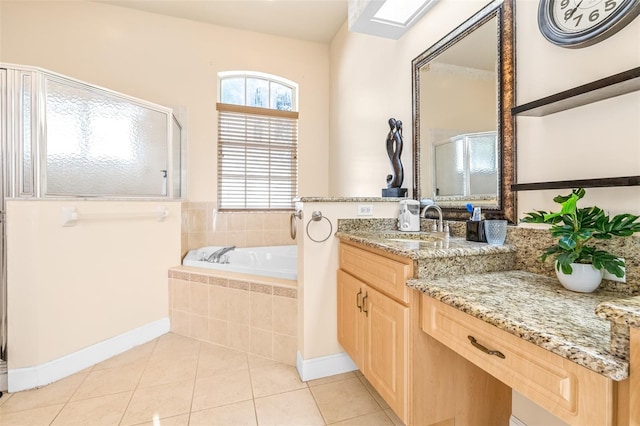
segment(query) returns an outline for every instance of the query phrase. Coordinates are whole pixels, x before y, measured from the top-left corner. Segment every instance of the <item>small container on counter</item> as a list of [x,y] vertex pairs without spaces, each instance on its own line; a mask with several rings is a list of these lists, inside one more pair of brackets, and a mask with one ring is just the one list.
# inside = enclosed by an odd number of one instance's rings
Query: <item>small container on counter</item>
[[466,240],[476,242],[486,242],[486,238],[484,230],[484,221],[480,220],[467,220],[466,223]]

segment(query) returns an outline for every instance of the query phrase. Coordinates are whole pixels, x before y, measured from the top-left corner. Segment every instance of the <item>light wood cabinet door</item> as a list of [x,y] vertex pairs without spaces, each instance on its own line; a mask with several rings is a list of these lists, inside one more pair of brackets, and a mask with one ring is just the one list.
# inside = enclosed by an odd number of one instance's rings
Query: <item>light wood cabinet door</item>
[[406,423],[408,418],[408,406],[407,402],[408,388],[408,376],[409,308],[393,300],[370,287],[365,289],[365,295],[363,299],[363,309],[365,313],[366,323],[364,339],[364,360],[363,373],[372,385],[400,418]]
[[365,317],[362,312],[362,301],[364,293],[363,289],[366,285],[352,276],[339,269],[338,274],[337,283],[338,293],[337,297],[338,313],[338,341],[361,371],[363,370],[363,365],[364,321]]

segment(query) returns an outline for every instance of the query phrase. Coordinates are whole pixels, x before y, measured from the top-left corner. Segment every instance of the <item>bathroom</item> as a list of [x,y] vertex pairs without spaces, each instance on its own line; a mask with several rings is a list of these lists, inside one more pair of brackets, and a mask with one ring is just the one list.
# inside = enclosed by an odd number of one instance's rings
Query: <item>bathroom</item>
[[[281,76],[300,84],[299,157],[298,194],[303,197],[378,197],[390,170],[384,144],[389,116],[405,121],[405,187],[412,188],[411,142],[412,126],[411,60],[488,2],[442,0],[398,41],[349,32],[345,23],[328,42],[311,42],[218,26],[94,2],[1,2],[0,7],[0,61],[40,67],[175,109],[187,130],[187,200],[167,204],[170,213],[163,229],[106,226],[85,228],[85,233],[65,234],[58,224],[59,201],[11,201],[6,209],[22,219],[8,224],[15,251],[9,253],[9,276],[20,282],[20,291],[11,293],[16,305],[9,305],[10,331],[17,338],[12,355],[18,368],[42,365],[107,339],[168,318],[167,269],[179,264],[184,250],[209,244],[203,235],[212,226],[216,194],[216,120],[217,72],[232,70],[254,70]],[[532,182],[640,174],[640,140],[638,92],[548,118],[544,123],[520,119],[517,123],[517,181]],[[516,97],[519,104],[640,65],[640,21],[636,19],[614,37],[585,49],[562,49],[548,43],[537,30],[537,0],[516,1]],[[636,187],[590,188],[589,202],[608,208],[611,213],[628,212],[639,213],[640,195]],[[306,341],[297,343],[304,360],[337,354],[337,341],[316,331],[315,324],[301,324]],[[328,279],[334,279],[338,256],[323,245],[304,240],[304,251],[315,256],[313,268]],[[518,216],[535,209],[552,209],[556,190],[519,192],[517,199]],[[337,226],[336,219],[356,217],[356,204],[321,203],[305,213],[304,225],[316,207]],[[289,212],[266,214],[280,217],[270,229],[275,246],[288,242]],[[374,204],[374,217],[394,217],[395,204],[380,202]],[[580,161],[565,161],[576,149],[581,149]],[[625,153],[602,162],[604,151]],[[46,293],[48,281],[65,287]],[[226,220],[229,235],[242,231]],[[604,112],[608,117],[602,126],[586,125],[600,121]],[[103,251],[96,242],[108,242],[109,250]],[[134,208],[154,208],[156,203],[142,204]],[[91,208],[91,202],[79,201],[76,205]],[[107,208],[120,209],[116,202],[107,202]],[[246,240],[256,237],[254,232],[243,234]],[[39,258],[39,268],[33,268],[33,257]],[[140,258],[135,263],[121,253]],[[23,326],[12,330],[11,321]]]

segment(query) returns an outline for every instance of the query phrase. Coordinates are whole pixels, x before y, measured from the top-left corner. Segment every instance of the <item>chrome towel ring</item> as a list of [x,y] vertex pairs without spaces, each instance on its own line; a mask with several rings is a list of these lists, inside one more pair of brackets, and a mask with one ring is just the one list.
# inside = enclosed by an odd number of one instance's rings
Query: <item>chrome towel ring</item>
[[[326,217],[322,215],[321,211],[314,211],[311,218],[308,222],[306,226],[306,233],[310,240],[319,243],[323,242],[330,238],[333,232],[332,224],[330,220]],[[329,224],[329,232],[327,236],[323,239],[315,239],[310,235],[309,231],[309,227],[312,222],[320,222],[324,218]]]

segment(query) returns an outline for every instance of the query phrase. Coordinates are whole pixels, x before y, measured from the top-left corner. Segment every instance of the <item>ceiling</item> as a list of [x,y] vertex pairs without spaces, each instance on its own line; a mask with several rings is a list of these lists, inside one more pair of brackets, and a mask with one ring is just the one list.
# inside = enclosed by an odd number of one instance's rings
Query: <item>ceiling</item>
[[94,0],[99,2],[134,9],[223,26],[322,43],[329,43],[347,18],[347,0]]

